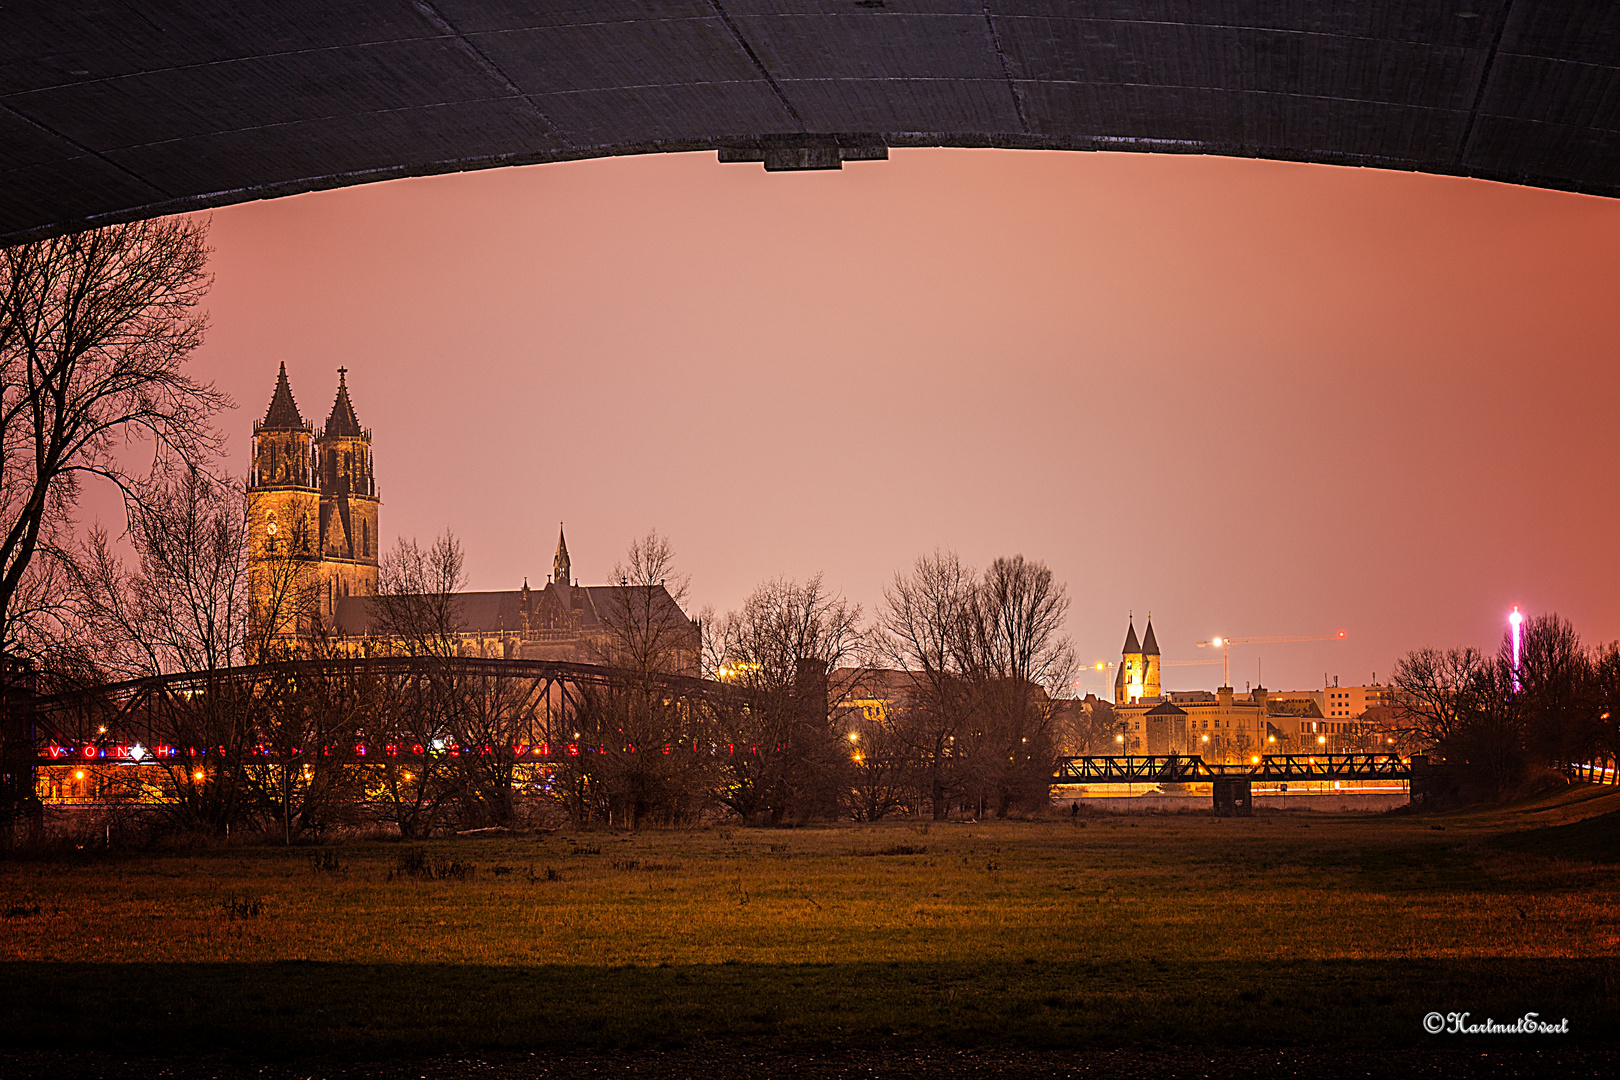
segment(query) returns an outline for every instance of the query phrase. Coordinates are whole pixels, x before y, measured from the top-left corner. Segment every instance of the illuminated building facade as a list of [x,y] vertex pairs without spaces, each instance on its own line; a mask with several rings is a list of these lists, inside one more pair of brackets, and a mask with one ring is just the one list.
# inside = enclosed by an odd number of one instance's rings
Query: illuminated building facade
[[[1129,624],[1115,685],[1116,744],[1121,753],[1140,755],[1198,755],[1211,762],[1238,763],[1266,753],[1290,753],[1349,749],[1365,725],[1345,719],[1326,722],[1320,702],[1342,700],[1335,698],[1271,694],[1262,686],[1239,694],[1226,685],[1210,691],[1164,692],[1162,686],[1162,660],[1151,620],[1139,642],[1133,623]],[[1367,687],[1366,698],[1370,703],[1381,688]],[[1329,688],[1321,694],[1337,694],[1337,688]]]
[[[250,557],[250,613],[276,637],[293,637],[311,630],[306,621],[315,617],[330,626],[341,598],[375,594],[378,570],[378,500],[373,473],[370,432],[360,426],[346,386],[346,369],[340,368],[336,398],[324,428],[317,434],[297,408],[283,363],[265,418],[254,425],[252,461],[247,483],[248,538]],[[312,594],[317,603],[304,602]]]
[[[565,538],[560,528],[551,578],[542,588],[531,589],[526,579],[521,589],[457,593],[452,604],[457,654],[473,657],[594,663],[612,662],[612,638],[628,633],[664,655],[668,670],[695,675],[699,668],[701,643],[700,625],[687,617],[663,584],[648,586],[585,586],[574,582]],[[387,650],[387,640],[378,622],[378,609],[372,596],[354,594],[337,599],[332,626],[339,637]]]
[[[1272,693],[1273,709],[1286,705],[1298,718],[1291,716],[1287,725],[1290,734],[1297,736],[1297,746],[1303,750],[1317,749],[1326,752],[1352,752],[1382,750],[1394,745],[1398,734],[1395,730],[1395,687],[1382,684],[1340,686],[1335,678],[1334,683],[1319,690]],[[1311,708],[1300,708],[1308,703]]]
[[1239,696],[1229,687],[1220,687],[1216,692],[1198,691],[1175,692],[1114,706],[1127,753],[1155,755],[1199,755],[1210,761],[1241,760],[1256,753],[1279,752],[1286,748],[1271,740],[1286,737],[1286,731],[1270,711],[1264,688]]

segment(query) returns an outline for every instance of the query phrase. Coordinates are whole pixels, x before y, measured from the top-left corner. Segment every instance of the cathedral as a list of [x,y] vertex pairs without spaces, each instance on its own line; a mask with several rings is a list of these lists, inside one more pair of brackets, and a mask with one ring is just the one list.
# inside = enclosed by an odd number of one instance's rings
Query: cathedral
[[[388,651],[391,645],[379,628],[374,598],[378,590],[378,506],[369,430],[360,426],[341,367],[335,402],[319,433],[301,415],[282,364],[266,416],[254,425],[252,463],[247,484],[250,566],[250,613],[257,627],[285,643],[324,634],[349,651]],[[470,656],[598,663],[607,655],[607,640],[631,621],[641,635],[662,639],[676,669],[696,674],[701,642],[700,626],[687,617],[665,587],[585,586],[575,582],[566,541],[560,528],[551,577],[542,587],[501,591],[457,593],[455,600],[457,652]]]
[[[319,433],[301,416],[282,363],[267,414],[253,428],[252,461],[247,483],[251,594],[250,609],[258,620],[271,622],[274,637],[308,632],[307,621],[317,618],[330,627],[340,601],[347,596],[375,594],[378,574],[378,500],[372,467],[370,431],[360,426],[346,386],[346,369],[338,368],[339,383],[331,412]],[[313,592],[315,604],[303,603],[301,596]]]

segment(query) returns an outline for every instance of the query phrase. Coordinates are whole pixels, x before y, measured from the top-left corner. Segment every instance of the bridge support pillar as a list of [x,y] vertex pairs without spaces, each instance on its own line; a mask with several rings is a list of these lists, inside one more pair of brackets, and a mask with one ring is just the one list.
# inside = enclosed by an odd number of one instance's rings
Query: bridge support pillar
[[38,840],[42,829],[43,807],[35,791],[37,753],[32,669],[6,660],[6,669],[0,673],[0,853]]
[[1213,780],[1213,806],[1215,816],[1252,816],[1252,782],[1249,778],[1218,777]]

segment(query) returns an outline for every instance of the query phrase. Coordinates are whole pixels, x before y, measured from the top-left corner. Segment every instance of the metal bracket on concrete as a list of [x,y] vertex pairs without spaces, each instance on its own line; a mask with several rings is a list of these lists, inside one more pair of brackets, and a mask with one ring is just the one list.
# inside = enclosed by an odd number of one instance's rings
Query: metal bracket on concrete
[[775,139],[764,140],[753,146],[721,147],[717,150],[719,163],[762,163],[767,171],[840,170],[844,161],[887,160],[889,148],[880,141],[872,139],[852,139],[840,136],[821,136],[786,141]]

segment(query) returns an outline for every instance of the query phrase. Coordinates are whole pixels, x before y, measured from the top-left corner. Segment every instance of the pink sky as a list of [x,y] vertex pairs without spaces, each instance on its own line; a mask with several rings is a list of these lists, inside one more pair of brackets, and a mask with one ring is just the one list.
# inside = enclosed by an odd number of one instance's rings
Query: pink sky
[[[671,536],[691,577],[694,606],[734,607],[760,579],[815,574],[871,611],[892,573],[939,544],[978,564],[1017,551],[1047,561],[1069,585],[1072,633],[1083,660],[1117,659],[1128,610],[1152,614],[1168,662],[1208,657],[1192,643],[1210,636],[1349,632],[1346,643],[1239,649],[1232,680],[1288,689],[1366,681],[1415,645],[1494,644],[1509,606],[1564,613],[1591,640],[1619,638],[1613,410],[1620,397],[1620,202],[1473,181],[1308,165],[1192,157],[903,149],[837,173],[773,174],[699,154],[600,160],[397,182],[238,206],[213,213],[212,332],[196,363],[240,404],[226,422],[238,474],[283,359],[306,419],[324,421],[344,364],[359,417],[373,431],[384,538],[458,533],[476,589],[544,582],[562,518],[579,579],[601,582],[630,539],[654,526]],[[1173,688],[1213,687],[1218,666],[1170,670]]]

